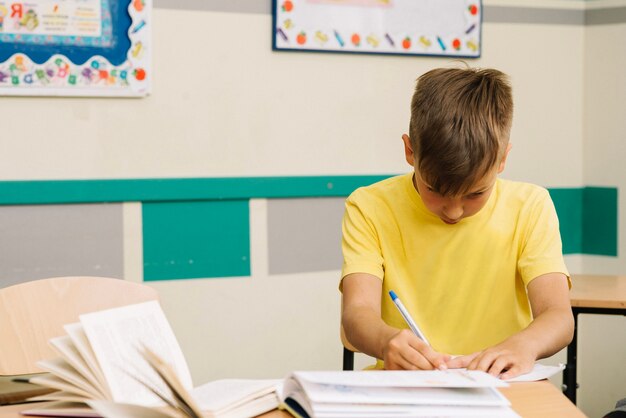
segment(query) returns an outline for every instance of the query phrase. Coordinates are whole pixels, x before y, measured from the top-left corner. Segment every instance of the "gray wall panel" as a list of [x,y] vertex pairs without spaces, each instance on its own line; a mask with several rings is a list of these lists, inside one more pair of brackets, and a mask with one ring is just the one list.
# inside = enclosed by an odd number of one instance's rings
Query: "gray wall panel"
[[322,271],[340,269],[342,264],[341,245],[341,221],[344,209],[344,198],[308,198],[304,199],[268,199],[268,240],[269,274],[279,274]]
[[491,23],[514,23],[537,24],[581,25],[585,23],[585,10],[533,8],[496,6],[489,6],[483,8],[483,21]]
[[210,11],[240,13],[263,14],[271,14],[271,0],[154,0],[154,7],[158,8],[171,9]]
[[121,204],[90,204],[84,205],[0,206],[0,288],[21,282],[50,277],[86,275],[123,278],[123,221]]
[[626,22],[626,7],[615,7],[617,8],[595,9],[591,9],[586,12],[585,19],[585,25],[592,25],[613,24],[622,23]]

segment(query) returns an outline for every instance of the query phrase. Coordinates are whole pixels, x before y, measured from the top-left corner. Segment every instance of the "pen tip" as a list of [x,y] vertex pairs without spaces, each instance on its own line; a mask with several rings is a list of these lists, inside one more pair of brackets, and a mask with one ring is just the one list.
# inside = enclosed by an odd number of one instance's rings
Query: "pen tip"
[[392,300],[394,300],[398,297],[397,296],[394,291],[390,290],[392,291],[389,291],[389,295],[391,296]]

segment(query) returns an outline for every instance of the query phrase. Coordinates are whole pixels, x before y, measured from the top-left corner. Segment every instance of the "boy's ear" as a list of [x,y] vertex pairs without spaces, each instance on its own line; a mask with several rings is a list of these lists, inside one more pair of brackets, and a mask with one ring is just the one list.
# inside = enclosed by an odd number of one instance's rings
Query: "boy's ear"
[[507,147],[503,156],[498,169],[498,174],[502,172],[504,172],[503,171],[505,167],[507,158],[510,151],[512,147],[512,144],[508,142]]
[[407,134],[403,134],[402,139],[404,144],[405,156],[407,163],[413,167],[414,167],[415,159],[414,154],[409,136]]

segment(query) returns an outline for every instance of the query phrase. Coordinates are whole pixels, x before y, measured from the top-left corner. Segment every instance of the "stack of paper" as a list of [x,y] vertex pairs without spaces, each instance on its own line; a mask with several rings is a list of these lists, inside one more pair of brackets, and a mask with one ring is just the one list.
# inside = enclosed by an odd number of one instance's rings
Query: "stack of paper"
[[404,417],[496,417],[500,418],[519,417],[510,407],[510,402],[496,389],[509,384],[483,372],[473,371],[452,370],[448,371],[365,371],[343,372],[294,372],[285,381],[282,397],[285,408],[296,417],[335,418],[363,417],[364,416],[381,418]]

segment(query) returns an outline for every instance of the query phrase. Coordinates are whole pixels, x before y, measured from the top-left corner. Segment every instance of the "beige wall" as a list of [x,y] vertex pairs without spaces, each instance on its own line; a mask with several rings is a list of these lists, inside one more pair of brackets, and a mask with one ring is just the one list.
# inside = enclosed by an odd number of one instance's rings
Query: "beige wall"
[[[433,67],[451,64],[447,59],[431,58],[271,52],[271,16],[267,15],[157,9],[153,12],[154,80],[152,95],[145,99],[98,99],[2,98],[0,110],[6,123],[0,141],[0,179],[36,179],[347,174],[380,174],[406,171],[400,140],[408,125],[409,101],[416,76]],[[624,82],[621,73],[626,58],[617,41],[624,38],[624,27],[484,23],[483,58],[468,62],[474,66],[500,68],[511,75],[516,103],[512,142],[514,146],[504,177],[529,181],[552,187],[597,184],[624,187],[625,177],[620,171],[626,151],[623,145]],[[338,271],[270,276],[267,267],[266,201],[251,201],[251,243],[252,277],[241,278],[173,281],[154,283],[189,362],[196,383],[227,376],[280,377],[294,369],[336,369],[340,368]],[[598,346],[603,337],[581,332],[581,404],[589,415],[597,416],[611,408],[617,394],[610,387],[625,388],[625,373],[596,373],[592,371],[624,365],[623,339],[609,358]],[[129,281],[142,279],[141,214],[138,204],[125,204],[125,271]],[[617,260],[570,256],[566,259],[572,272],[601,271],[624,273],[626,261],[622,255]],[[623,338],[624,323],[599,319],[592,328]],[[527,2],[538,7],[581,8],[581,2]],[[486,4],[519,4],[524,2],[491,1]],[[225,45],[223,33],[230,33],[232,44]],[[624,225],[620,226],[620,243],[624,244]],[[40,124],[30,122],[35,115]]]
[[[409,101],[416,76],[433,67],[451,64],[448,59],[311,53],[279,53],[271,51],[271,16],[263,14],[243,14],[163,9],[153,10],[154,79],[152,95],[145,99],[103,99],[15,98],[3,99],[0,108],[14,122],[5,125],[0,179],[40,179],[217,176],[393,173],[405,170],[400,137],[408,127]],[[484,24],[484,58],[469,63],[480,66],[496,66],[511,74],[515,89],[516,107],[513,135],[514,149],[507,175],[549,185],[582,185],[580,124],[562,124],[561,120],[578,121],[582,120],[582,26],[565,26]],[[545,168],[549,161],[558,171],[558,177],[544,170],[530,169],[530,164]],[[568,155],[557,152],[561,143],[571,147]],[[568,45],[564,48],[549,48],[544,39],[551,39],[550,45]],[[231,45],[224,42],[223,33],[231,34]],[[35,114],[41,123],[29,123]],[[534,151],[548,147],[544,153]]]
[[[626,159],[626,79],[623,72],[626,67],[626,49],[613,47],[615,40],[626,38],[626,23],[589,26],[585,32],[584,90],[584,162],[583,169],[585,184],[618,187],[619,212],[618,231],[618,257],[584,256],[583,261],[584,270],[589,273],[626,274],[626,258],[624,251],[626,244],[626,226],[623,220],[626,219],[626,174],[624,163]],[[581,394],[580,405],[591,416],[598,416],[607,411],[599,406],[606,405],[626,396],[626,374],[624,366],[626,362],[626,317],[608,317],[599,315],[586,315],[581,318],[579,330],[582,340],[579,353]]]

